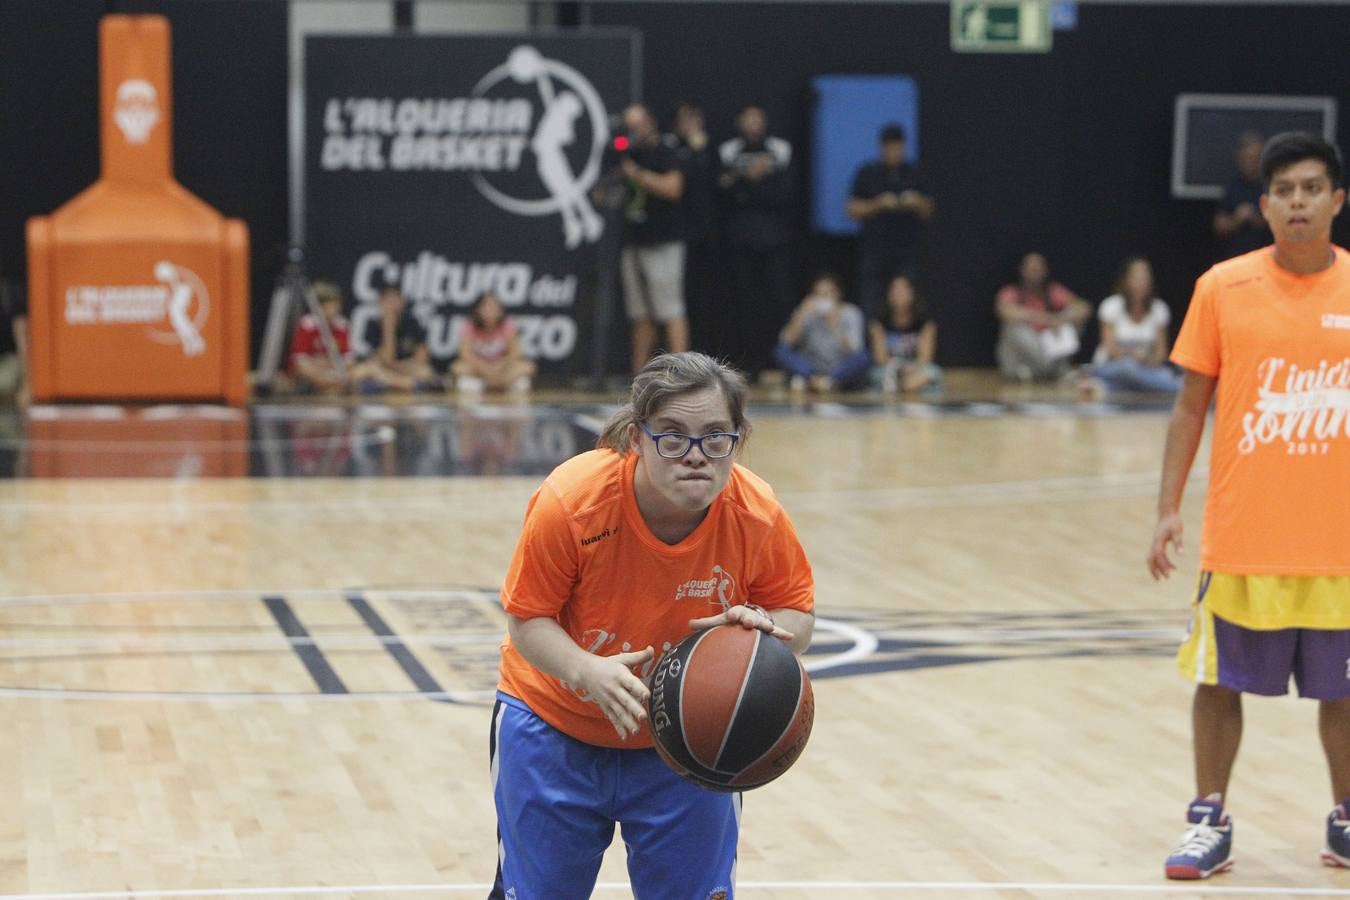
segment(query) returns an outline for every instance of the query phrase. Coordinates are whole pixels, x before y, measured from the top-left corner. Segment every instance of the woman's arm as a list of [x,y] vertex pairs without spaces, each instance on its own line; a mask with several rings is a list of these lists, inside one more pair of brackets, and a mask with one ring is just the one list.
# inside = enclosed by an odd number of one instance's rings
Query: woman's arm
[[889,353],[886,344],[886,330],[878,321],[871,321],[868,326],[868,332],[873,362],[877,365],[885,365],[889,360]]
[[1100,344],[1104,348],[1106,358],[1113,360],[1119,358],[1122,354],[1121,350],[1115,336],[1115,325],[1107,320],[1100,323]]
[[925,366],[931,364],[935,360],[936,354],[937,330],[936,322],[930,321],[926,322],[920,332],[915,363],[919,366]]
[[524,618],[508,615],[508,631],[512,644],[532,666],[581,691],[600,706],[621,738],[625,739],[638,731],[646,715],[645,705],[649,696],[648,689],[629,667],[642,665],[652,659],[654,651],[650,646],[643,650],[602,657],[583,650],[554,619],[547,617]]

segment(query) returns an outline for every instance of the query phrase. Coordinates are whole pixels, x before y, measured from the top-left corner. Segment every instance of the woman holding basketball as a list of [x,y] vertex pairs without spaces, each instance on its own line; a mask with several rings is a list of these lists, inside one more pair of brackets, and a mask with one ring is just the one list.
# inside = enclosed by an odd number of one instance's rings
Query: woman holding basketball
[[813,631],[813,577],[793,526],[766,483],[733,461],[750,427],[745,418],[746,383],[739,373],[701,353],[656,356],[634,379],[629,403],[608,421],[595,449],[556,468],[532,498],[501,595],[508,622],[491,736],[492,769],[499,837],[498,872],[491,898],[554,900],[589,897],[616,822],[622,830],[634,894],[641,899],[731,896],[739,824],[739,795],[711,792],[685,782],[658,758],[646,726],[647,677],[660,655],[693,630],[731,623],[768,632],[804,652]]

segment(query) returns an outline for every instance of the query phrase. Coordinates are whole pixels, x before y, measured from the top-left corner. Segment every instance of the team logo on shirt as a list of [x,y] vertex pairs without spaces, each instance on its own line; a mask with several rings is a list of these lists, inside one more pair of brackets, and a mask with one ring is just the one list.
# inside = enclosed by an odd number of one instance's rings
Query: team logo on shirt
[[1350,330],[1350,315],[1344,314],[1325,313],[1321,318],[1323,329],[1331,329]]
[[1243,436],[1238,443],[1238,451],[1245,455],[1253,453],[1258,446],[1281,442],[1286,444],[1291,455],[1322,455],[1329,453],[1332,439],[1350,437],[1350,356],[1333,362],[1323,358],[1314,365],[1300,365],[1281,357],[1268,357],[1257,368],[1257,402],[1242,418]]
[[725,612],[733,604],[736,588],[736,578],[720,565],[713,565],[709,578],[703,579],[697,578],[688,580],[676,588],[674,599],[677,602],[688,599],[699,600],[706,600],[710,603],[717,602]]
[[606,528],[599,533],[579,539],[582,546],[588,546],[609,537],[618,531],[617,526],[613,530]]

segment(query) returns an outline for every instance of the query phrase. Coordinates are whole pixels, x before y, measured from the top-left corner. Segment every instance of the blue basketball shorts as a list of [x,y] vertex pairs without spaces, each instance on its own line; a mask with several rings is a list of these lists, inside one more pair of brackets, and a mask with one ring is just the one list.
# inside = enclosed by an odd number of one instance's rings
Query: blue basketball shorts
[[498,870],[490,900],[582,900],[591,896],[603,857],[618,824],[627,850],[627,868],[636,900],[729,900],[733,895],[741,803],[740,794],[713,792],[684,781],[664,764],[653,749],[625,750],[593,746],[567,736],[539,718],[520,700],[499,692],[493,713],[490,744],[492,781],[498,820]]

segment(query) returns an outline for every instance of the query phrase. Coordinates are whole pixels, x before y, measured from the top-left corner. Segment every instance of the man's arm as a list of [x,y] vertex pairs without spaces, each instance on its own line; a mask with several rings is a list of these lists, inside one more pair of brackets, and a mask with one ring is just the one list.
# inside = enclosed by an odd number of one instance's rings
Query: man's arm
[[1090,303],[1082,298],[1069,292],[1069,299],[1063,310],[1054,317],[1057,321],[1070,323],[1076,328],[1081,328],[1092,316],[1092,307]]
[[912,212],[919,219],[926,222],[931,219],[935,211],[935,202],[932,197],[915,189],[909,189],[900,194],[898,200],[899,208]]
[[397,318],[384,314],[381,321],[381,338],[377,353],[379,361],[387,367],[393,367],[397,361]]
[[852,196],[847,200],[846,213],[848,217],[856,221],[864,221],[889,210],[899,209],[899,197],[893,193],[888,192],[869,199]]
[[1032,323],[1045,319],[1042,311],[1029,309],[1018,302],[1016,291],[1003,290],[997,295],[995,307],[997,318],[1003,323],[1009,324],[1022,323]]
[[683,172],[677,168],[672,168],[669,172],[659,173],[649,170],[639,169],[636,180],[651,193],[665,200],[676,202],[680,200],[683,194],[685,181]]
[[1155,579],[1166,578],[1177,568],[1168,554],[1168,544],[1173,545],[1178,552],[1182,549],[1183,527],[1180,512],[1180,506],[1186,481],[1202,437],[1208,408],[1217,383],[1217,378],[1186,369],[1170,422],[1165,447],[1157,511],[1157,523],[1148,556],[1148,568]]

